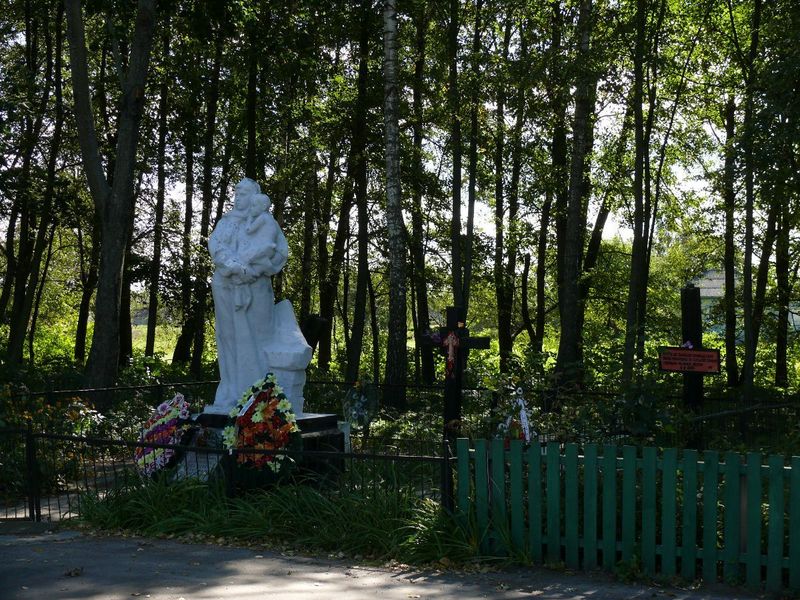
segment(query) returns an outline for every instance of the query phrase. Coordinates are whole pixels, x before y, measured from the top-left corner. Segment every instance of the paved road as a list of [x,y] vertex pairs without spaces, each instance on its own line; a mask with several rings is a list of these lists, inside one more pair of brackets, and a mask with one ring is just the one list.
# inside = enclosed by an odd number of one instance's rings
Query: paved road
[[251,600],[274,599],[305,600],[385,598],[391,600],[457,598],[461,600],[488,598],[499,600],[526,598],[541,600],[749,600],[758,597],[730,589],[690,590],[618,584],[602,575],[573,574],[539,569],[517,569],[500,573],[446,573],[362,566],[343,560],[283,556],[274,552],[142,538],[98,537],[67,530],[51,532],[38,528],[12,528],[0,523],[0,600],[131,600],[137,598],[153,600]]

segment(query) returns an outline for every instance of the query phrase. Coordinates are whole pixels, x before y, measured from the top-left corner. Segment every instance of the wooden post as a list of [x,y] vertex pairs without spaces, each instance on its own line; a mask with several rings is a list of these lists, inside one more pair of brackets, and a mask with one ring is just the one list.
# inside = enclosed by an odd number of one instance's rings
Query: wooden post
[[[703,345],[702,338],[702,319],[700,295],[700,289],[689,283],[681,292],[682,341],[685,346],[696,349],[702,349]],[[683,399],[685,407],[691,410],[695,409],[701,404],[703,396],[703,376],[698,373],[684,373]]]

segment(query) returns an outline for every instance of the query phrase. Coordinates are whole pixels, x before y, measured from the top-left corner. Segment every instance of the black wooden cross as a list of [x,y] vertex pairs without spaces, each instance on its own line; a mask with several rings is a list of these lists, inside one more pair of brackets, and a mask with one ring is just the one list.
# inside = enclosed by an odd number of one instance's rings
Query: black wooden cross
[[[447,319],[445,327],[440,328],[438,334],[420,341],[423,345],[438,346],[446,357],[444,389],[443,428],[443,438],[449,449],[453,448],[460,432],[462,401],[462,389],[468,349],[489,349],[490,337],[471,337],[465,325],[462,307],[448,307],[446,313]],[[452,472],[446,466],[443,472],[443,497],[446,507],[452,509]]]
[[472,349],[488,349],[490,345],[490,337],[474,337],[469,335],[469,331],[465,326],[462,307],[448,307],[446,326],[440,329],[441,346],[446,358],[444,390],[444,434],[449,442],[454,443],[460,432],[460,427],[462,404],[462,388],[468,351]]

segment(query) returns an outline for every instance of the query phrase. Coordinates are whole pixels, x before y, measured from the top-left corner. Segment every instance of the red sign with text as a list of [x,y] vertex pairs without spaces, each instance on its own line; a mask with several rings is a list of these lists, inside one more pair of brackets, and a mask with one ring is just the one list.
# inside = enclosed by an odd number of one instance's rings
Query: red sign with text
[[661,347],[659,351],[659,366],[662,371],[688,373],[715,374],[720,373],[720,351],[713,349],[693,349],[681,347]]

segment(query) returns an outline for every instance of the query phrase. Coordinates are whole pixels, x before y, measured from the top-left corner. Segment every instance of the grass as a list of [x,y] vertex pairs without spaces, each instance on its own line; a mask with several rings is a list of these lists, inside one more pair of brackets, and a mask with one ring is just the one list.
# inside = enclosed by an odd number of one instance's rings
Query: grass
[[[155,344],[154,348],[155,354],[162,354],[166,357],[171,357],[173,353],[177,339],[180,333],[180,327],[171,325],[159,324],[156,328]],[[132,325],[132,342],[133,348],[144,352],[146,340],[147,329],[147,325],[137,324],[139,325]]]
[[237,498],[227,498],[220,487],[189,480],[172,483],[157,481],[135,483],[128,488],[115,490],[103,498],[89,494],[81,500],[81,520],[87,525],[102,530],[120,530],[150,536],[180,537],[256,544],[314,554],[335,552],[351,556],[382,561],[391,560],[418,565],[464,565],[481,560],[476,536],[472,535],[434,501],[418,497],[406,490],[372,489],[367,493],[330,489],[294,483],[251,492]]

